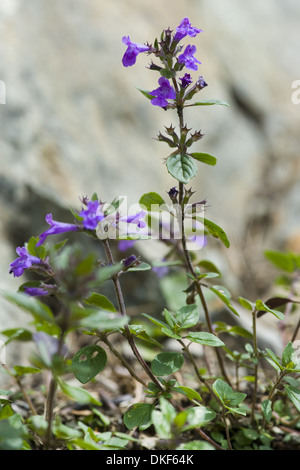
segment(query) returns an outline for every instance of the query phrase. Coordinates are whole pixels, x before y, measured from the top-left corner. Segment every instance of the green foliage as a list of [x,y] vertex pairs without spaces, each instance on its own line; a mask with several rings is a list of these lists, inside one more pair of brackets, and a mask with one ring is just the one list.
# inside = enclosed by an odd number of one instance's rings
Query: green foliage
[[72,369],[74,374],[79,381],[84,384],[91,380],[99,373],[104,369],[107,363],[107,357],[106,353],[104,349],[97,345],[90,345],[82,348],[75,354],[72,360]]
[[[51,245],[48,241],[37,246],[39,238],[32,236],[25,245],[16,276],[26,269],[36,278],[24,281],[17,292],[0,292],[5,299],[30,317],[30,327],[5,328],[0,334],[5,338],[5,346],[13,347],[14,342],[33,342],[34,350],[30,357],[31,365],[0,366],[20,391],[0,390],[0,450],[17,450],[65,448],[71,450],[118,450],[143,448],[143,436],[154,437],[155,446],[185,451],[222,449],[264,450],[273,448],[274,426],[284,424],[288,429],[299,430],[300,396],[300,363],[295,342],[289,341],[278,356],[269,348],[259,349],[257,333],[261,316],[270,312],[283,326],[287,319],[285,312],[300,303],[294,296],[300,268],[300,255],[291,252],[265,251],[265,258],[283,273],[281,285],[288,288],[293,295],[253,301],[241,296],[237,299],[252,321],[252,328],[246,329],[238,321],[231,326],[224,321],[212,322],[210,304],[214,308],[220,304],[239,318],[239,313],[228,289],[213,282],[223,274],[211,260],[203,259],[187,247],[191,232],[181,234],[181,240],[175,237],[163,241],[168,250],[164,259],[152,264],[172,268],[171,274],[158,281],[166,301],[160,316],[153,312],[141,314],[142,320],[128,313],[120,279],[127,275],[139,277],[141,272],[152,270],[149,263],[139,259],[127,267],[125,260],[115,262],[108,235],[111,215],[117,215],[112,223],[120,223],[122,199],[117,196],[103,213],[109,222],[100,241],[98,229],[87,229],[81,211],[71,208],[78,235],[82,232],[102,244],[104,260],[96,249],[89,253],[78,244],[69,245],[67,239]],[[182,48],[172,38],[169,28],[163,32],[159,41],[155,40],[147,53],[155,55],[161,65],[151,63],[150,69],[169,80],[173,90],[164,110],[177,111],[178,125],[165,127],[166,136],[159,132],[158,139],[175,150],[165,160],[167,172],[178,184],[166,192],[173,203],[178,203],[183,214],[182,227],[186,227],[186,205],[189,211],[194,189],[187,186],[198,172],[197,163],[215,166],[218,159],[209,153],[190,151],[190,147],[204,136],[199,130],[192,133],[185,123],[185,108],[218,105],[229,107],[225,101],[212,99],[189,101],[204,88],[199,80],[190,87],[177,81],[184,67],[177,57]],[[120,417],[111,416],[115,406],[112,400],[108,415],[100,399],[98,380],[102,371],[104,384],[110,355],[128,371],[130,379],[142,386],[144,395],[127,409],[116,407],[118,414],[122,411],[123,423],[119,429]],[[141,196],[139,203],[147,212],[148,229],[167,209],[170,216],[179,218],[179,211],[174,214],[159,193],[150,191]],[[229,249],[230,243],[224,229],[201,214],[207,200],[192,204],[195,218],[205,236],[214,237]],[[55,405],[58,398],[74,404],[83,414],[68,420]],[[44,406],[37,400],[38,412],[27,384],[34,376],[38,384],[46,377],[41,389]],[[273,368],[269,381],[262,381],[260,367],[263,360],[267,361]],[[121,235],[119,239],[134,240],[148,239],[151,235],[137,232]],[[231,350],[228,336],[244,341],[244,347]],[[73,351],[73,340],[84,334],[85,346]],[[21,417],[17,401],[21,395],[26,402],[27,410]],[[112,300],[105,294],[107,285],[113,285],[116,296]],[[214,376],[211,371],[211,354],[215,354],[215,365],[220,367]],[[26,293],[28,288],[42,289],[37,298]],[[149,91],[138,89],[149,101],[155,97]],[[204,356],[204,366],[194,352],[197,348]],[[65,231],[65,223],[56,232],[55,221],[53,234]],[[95,192],[89,200],[101,204]],[[73,375],[83,385],[75,387]],[[82,198],[82,204],[88,208],[87,198]],[[292,337],[297,338],[299,323]],[[111,371],[118,369],[113,361]],[[233,367],[227,372],[227,361]],[[146,279],[146,288],[153,289]],[[132,396],[140,395],[140,388]]]
[[189,155],[177,153],[168,157],[166,165],[169,173],[178,181],[185,184],[189,182],[197,173],[197,168],[192,159]]
[[184,363],[184,358],[181,353],[173,352],[164,352],[158,354],[151,363],[151,368],[154,375],[159,376],[166,376],[172,374],[181,369]]

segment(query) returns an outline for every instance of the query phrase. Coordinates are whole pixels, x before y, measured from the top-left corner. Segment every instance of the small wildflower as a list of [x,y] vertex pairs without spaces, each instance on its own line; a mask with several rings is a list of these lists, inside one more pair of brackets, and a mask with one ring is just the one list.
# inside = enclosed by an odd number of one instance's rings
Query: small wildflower
[[77,231],[78,229],[78,225],[54,221],[52,217],[52,214],[47,214],[45,220],[46,218],[46,221],[51,227],[40,235],[38,243],[36,245],[37,247],[43,244],[47,237],[50,235],[58,234],[67,232],[72,231]]
[[83,225],[85,229],[94,230],[97,226],[100,221],[104,219],[104,214],[101,210],[101,206],[99,202],[100,201],[95,200],[93,201],[89,201],[87,204],[87,209],[83,210],[78,214],[82,217],[83,217]]
[[169,190],[168,194],[173,203],[177,203],[177,199],[179,192],[176,188],[177,187],[174,187]]
[[130,255],[129,257],[123,260],[122,261],[125,269],[127,269],[133,266],[137,265],[138,261],[138,260],[135,255]]
[[193,70],[197,70],[198,68],[197,63],[200,64],[202,63],[194,57],[194,55],[196,51],[196,46],[192,45],[188,45],[185,49],[183,54],[182,54],[178,57],[178,61],[181,63],[185,64],[186,68]]
[[29,295],[32,296],[44,296],[49,295],[49,292],[47,290],[40,287],[28,287],[23,290]]
[[194,37],[201,32],[202,32],[202,30],[194,27],[192,27],[191,23],[188,18],[184,18],[176,29],[176,33],[174,37],[174,41],[178,42],[179,41],[188,35],[188,36],[193,37]]
[[127,49],[123,56],[122,61],[124,67],[132,66],[136,63],[136,59],[139,53],[146,52],[152,49],[148,46],[131,42],[130,38],[129,36],[125,36],[122,38],[122,42],[127,46]]
[[159,85],[160,85],[157,89],[153,90],[150,94],[156,97],[151,100],[151,104],[162,107],[167,107],[169,103],[168,103],[167,99],[176,99],[176,93],[173,87],[170,85],[169,80],[162,76],[158,81]]
[[[156,274],[158,278],[161,278],[165,276],[169,273],[169,267],[165,265],[161,265],[156,266],[153,266],[152,269]],[[161,261],[163,262],[166,260],[164,259]]]
[[144,220],[141,220],[145,217],[146,213],[145,211],[141,211],[131,216],[124,216],[120,218],[120,221],[125,222],[129,224],[135,224],[140,228],[145,228],[146,226],[146,224]]
[[118,244],[118,249],[122,252],[126,251],[134,246],[135,242],[135,240],[120,240]]
[[186,73],[182,78],[179,78],[180,81],[181,79],[181,86],[182,88],[186,88],[188,86],[192,83],[192,80],[191,75]]
[[10,268],[9,274],[13,273],[14,277],[19,277],[23,274],[24,270],[29,268],[33,265],[39,264],[43,263],[41,259],[35,256],[30,255],[26,247],[25,246],[23,247],[19,247],[15,250],[19,256],[19,258],[18,258],[10,264],[11,270]]

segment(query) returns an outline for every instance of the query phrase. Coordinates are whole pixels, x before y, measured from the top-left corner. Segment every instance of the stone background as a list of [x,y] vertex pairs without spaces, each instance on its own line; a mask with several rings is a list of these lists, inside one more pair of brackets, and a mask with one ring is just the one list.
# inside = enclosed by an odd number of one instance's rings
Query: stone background
[[[45,229],[45,214],[52,211],[54,219],[67,221],[69,205],[78,206],[80,196],[97,192],[101,198],[109,201],[118,195],[126,195],[130,204],[136,203],[144,192],[157,191],[163,194],[175,183],[162,164],[169,148],[153,139],[164,125],[176,124],[176,113],[155,108],[137,91],[136,87],[152,90],[157,87],[157,75],[147,70],[148,57],[140,55],[135,67],[124,69],[121,62],[125,48],[120,38],[128,34],[135,43],[151,42],[168,26],[175,29],[183,17],[188,16],[194,25],[204,30],[194,41],[197,46],[197,57],[202,63],[198,73],[204,76],[209,86],[203,90],[201,98],[223,99],[230,104],[230,108],[213,106],[186,110],[186,120],[189,126],[204,133],[205,137],[195,150],[211,153],[219,159],[216,167],[201,166],[192,184],[198,199],[208,198],[207,216],[223,227],[231,240],[231,247],[228,251],[213,242],[203,249],[203,257],[215,259],[226,274],[225,281],[236,295],[254,296],[264,294],[269,287],[269,269],[263,257],[263,249],[289,248],[300,251],[299,174],[299,140],[300,106],[292,103],[292,83],[300,77],[300,5],[298,0],[254,0],[250,2],[234,0],[52,0],[0,0],[0,78],[6,84],[6,104],[0,104],[0,278],[1,288],[15,290],[20,282],[8,275],[8,265],[16,257],[15,248]],[[0,299],[0,328],[7,328],[18,323],[20,313]]]

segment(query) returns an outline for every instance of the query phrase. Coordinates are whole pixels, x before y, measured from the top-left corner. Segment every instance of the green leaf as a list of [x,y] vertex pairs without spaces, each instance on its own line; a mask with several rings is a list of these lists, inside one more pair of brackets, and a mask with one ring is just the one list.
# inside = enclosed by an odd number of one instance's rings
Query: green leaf
[[169,327],[173,330],[176,325],[176,321],[173,315],[165,308],[163,313]]
[[75,354],[72,360],[72,370],[75,376],[80,382],[84,384],[88,382],[93,378],[100,372],[105,368],[107,361],[107,357],[106,353],[104,349],[97,345],[90,345],[82,348]]
[[158,193],[154,192],[150,192],[145,194],[140,198],[139,203],[140,205],[145,207],[147,211],[152,212],[161,211],[160,206],[161,206],[165,205],[165,201],[163,199]]
[[137,403],[130,407],[129,410],[125,412],[123,420],[126,427],[131,430],[137,427],[141,430],[144,430],[151,426],[152,422],[152,412],[154,409],[154,405],[147,403]]
[[53,433],[58,439],[62,439],[66,440],[69,439],[73,439],[81,437],[81,431],[78,430],[66,425],[61,422],[61,418],[60,417],[56,415],[52,428]]
[[209,422],[216,418],[216,413],[211,409],[207,407],[200,405],[198,405],[198,406],[187,409],[187,415],[186,420],[187,424],[184,426],[183,431],[184,431],[197,428],[207,424]]
[[142,315],[147,318],[153,323],[158,326],[169,329],[168,325],[166,325],[168,324],[149,315],[150,314],[143,313]]
[[112,303],[106,296],[96,293],[92,293],[85,301],[86,304],[98,307],[102,309],[107,310],[112,312],[116,312],[116,309]]
[[161,69],[160,72],[161,75],[168,79],[172,78],[176,76],[176,72],[172,70],[166,69]]
[[177,449],[178,450],[215,450],[214,446],[205,441],[198,440],[194,440],[186,443],[182,443]]
[[284,349],[282,355],[282,363],[285,367],[290,363],[292,363],[294,366],[295,355],[295,351],[292,342],[289,342]]
[[262,411],[264,416],[268,423],[269,422],[270,422],[272,415],[272,404],[271,400],[267,399],[261,403],[261,405]]
[[167,336],[172,338],[174,339],[181,340],[182,338],[181,336],[173,332],[171,329],[163,327],[161,331]]
[[275,316],[280,320],[282,320],[284,319],[284,315],[282,312],[270,308],[260,299],[256,301],[256,309],[259,311],[264,311],[272,313]]
[[164,376],[169,375],[179,370],[183,366],[184,362],[184,358],[182,354],[177,352],[164,352],[158,354],[151,363],[151,369],[154,375],[159,376]]
[[186,184],[195,176],[197,172],[197,168],[193,161],[193,159],[187,155],[183,154],[174,154],[168,157],[166,165],[169,173],[177,180],[182,183]]
[[264,254],[267,259],[277,267],[284,271],[286,271],[290,273],[294,271],[295,268],[293,260],[293,255],[290,253],[283,253],[285,252],[267,250]]
[[190,105],[186,105],[185,107],[196,106],[203,106],[218,105],[222,105],[228,107],[229,107],[229,104],[227,102],[220,100],[208,99],[210,100],[204,100],[196,102]]
[[5,343],[7,344],[12,341],[14,340],[21,341],[30,341],[32,338],[32,332],[23,328],[14,328],[12,329],[3,330],[2,329],[1,334],[7,336],[8,338]]
[[294,387],[290,385],[285,385],[285,389],[287,394],[289,398],[292,402],[300,414],[300,392],[299,388]]
[[240,304],[245,308],[251,311],[253,311],[255,308],[255,303],[252,302],[245,298],[241,297],[239,297],[239,299],[238,299]]
[[214,391],[221,401],[226,407],[234,407],[238,405],[245,399],[247,395],[243,393],[239,392],[235,392],[226,382],[221,379],[217,379],[214,383],[212,387]]
[[162,398],[160,400],[160,410],[153,409],[152,414],[152,421],[155,428],[156,434],[162,439],[167,439],[171,437],[172,426],[176,417],[176,410],[166,399]]
[[183,386],[177,386],[179,387],[174,387],[173,390],[183,394],[193,401],[193,400],[197,400],[202,401],[202,399],[198,392],[193,389],[189,387]]
[[40,368],[33,367],[19,366],[14,366],[14,368],[13,368],[17,376],[22,376],[26,374],[30,374],[42,372]]
[[68,384],[67,383],[60,380],[59,382],[58,382],[61,389],[64,394],[71,399],[79,403],[86,404],[93,404],[99,406],[101,406],[101,402],[93,397],[88,391],[82,388],[75,387]]
[[176,323],[179,325],[180,329],[184,329],[194,327],[199,321],[200,312],[199,314],[199,308],[197,304],[191,304],[182,307],[176,312],[175,317]]
[[198,264],[197,266],[202,267],[208,271],[211,272],[213,272],[221,276],[221,272],[219,270],[215,265],[215,264],[210,261],[206,260],[201,260]]
[[201,162],[212,166],[216,165],[217,161],[216,157],[213,156],[207,153],[201,153],[195,152],[197,153],[189,153],[190,156],[196,160]]
[[26,294],[20,292],[10,293],[1,291],[2,296],[8,301],[16,305],[28,313],[30,313],[34,318],[34,319],[42,322],[45,321],[51,323],[53,322],[53,315],[51,309],[46,305],[41,302],[37,299]]
[[128,321],[128,317],[124,316],[120,314],[116,314],[112,312],[103,311],[94,311],[82,318],[79,323],[80,326],[86,328],[96,328],[102,330],[110,330],[122,328]]
[[216,285],[214,286],[209,286],[209,289],[217,295],[223,302],[235,315],[239,316],[239,314],[236,310],[231,304],[230,301],[231,295],[227,289],[225,287]]
[[44,259],[46,255],[47,251],[45,246],[43,245],[38,246],[40,247],[36,247],[36,245],[38,241],[38,237],[31,237],[26,246],[27,246],[27,249],[30,255],[38,257],[41,259]]
[[1,408],[0,406],[0,420],[8,419],[9,417],[14,415],[14,412],[11,407],[9,403],[5,403]]
[[251,339],[253,338],[253,334],[244,328],[240,326],[236,325],[238,326],[234,326],[228,329],[228,333],[235,336],[236,335],[246,338]]
[[23,442],[24,438],[29,434],[25,426],[22,422],[20,415],[13,415],[6,419],[0,420],[0,450],[22,450],[23,446]]
[[[284,369],[280,363],[279,359],[273,352],[273,351],[268,348],[265,348],[265,350],[271,360],[272,361],[267,361],[276,369],[279,373],[279,371]],[[267,357],[266,359],[268,359]]]
[[190,332],[185,338],[191,341],[202,345],[216,347],[225,346],[225,345],[216,335],[206,332]]
[[137,88],[144,96],[150,100],[152,100],[152,99],[156,97],[152,95],[151,96],[150,92],[147,91],[139,88]]
[[152,266],[145,262],[142,262],[136,266],[131,267],[125,270],[128,272],[131,271],[143,271],[150,270]]
[[203,224],[210,234],[215,238],[219,238],[225,246],[225,247],[229,249],[230,243],[224,230],[223,229],[213,222],[205,218],[199,218],[199,219]]

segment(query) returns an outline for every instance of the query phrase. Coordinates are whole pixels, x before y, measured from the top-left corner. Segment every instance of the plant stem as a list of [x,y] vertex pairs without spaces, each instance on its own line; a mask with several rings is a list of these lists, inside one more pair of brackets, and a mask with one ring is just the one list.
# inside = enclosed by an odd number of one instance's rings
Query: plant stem
[[[187,248],[184,226],[184,184],[181,182],[179,182],[179,204],[181,208],[180,220],[181,222],[181,238],[184,255],[187,268],[190,273],[195,280],[197,278],[189,252]],[[196,280],[195,282],[195,286],[203,308],[207,325],[210,333],[215,335],[212,325],[206,301],[200,283]],[[220,352],[217,347],[215,351],[221,372],[226,381],[230,386],[230,381],[227,375],[224,365],[222,357]],[[182,130],[184,126],[183,110],[183,106],[178,104],[177,107],[177,112],[179,121],[180,133],[180,141],[182,141]],[[178,95],[179,92],[178,86],[175,79],[173,79],[173,84]]]
[[257,395],[258,377],[258,363],[259,357],[257,345],[256,323],[256,309],[254,308],[252,312],[253,337],[253,342],[254,352],[256,360],[256,362],[254,366],[254,388],[252,398],[252,402],[251,421],[252,425],[254,425],[255,421],[255,408]]
[[[284,370],[282,371],[281,371],[276,381],[270,391],[268,398],[272,403],[272,408],[273,406],[273,401],[276,390],[281,381],[288,372],[289,371]],[[266,425],[266,419],[267,418],[263,417],[261,427],[262,431],[265,427]]]
[[128,363],[116,349],[111,343],[108,339],[106,335],[101,332],[98,332],[98,335],[101,341],[107,345],[107,346],[114,355],[119,359],[123,366],[127,369],[134,379],[141,383],[145,388],[147,388],[147,384],[137,375]]
[[14,378],[20,389],[24,397],[24,398],[28,405],[33,415],[37,415],[38,414],[28,394],[23,385],[20,377],[14,375],[5,364],[1,364],[2,366],[7,372],[10,376]]
[[[45,418],[48,423],[48,426],[46,434],[45,445],[45,449],[48,450],[51,446],[52,429],[53,415],[53,411],[54,407],[55,397],[57,386],[57,380],[55,374],[51,370],[51,379],[47,396],[45,411]],[[60,356],[62,352],[63,341],[65,334],[65,330],[62,330],[60,336],[56,355]],[[65,317],[66,319],[70,316],[67,309]]]
[[[131,348],[134,355],[145,371],[155,385],[162,391],[164,390],[160,383],[154,375],[148,365],[144,360],[140,354],[136,345],[133,337],[127,324],[124,327],[124,334]],[[112,277],[120,312],[123,316],[126,316],[126,310],[123,293],[120,283],[118,273]],[[112,252],[107,238],[103,242],[107,258],[110,263],[114,264],[114,260]]]

